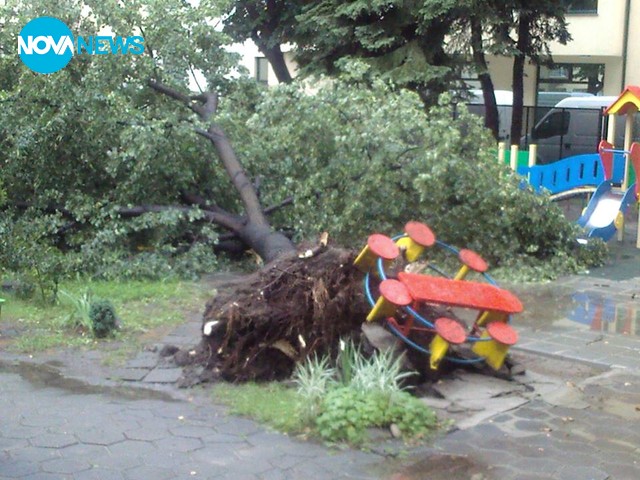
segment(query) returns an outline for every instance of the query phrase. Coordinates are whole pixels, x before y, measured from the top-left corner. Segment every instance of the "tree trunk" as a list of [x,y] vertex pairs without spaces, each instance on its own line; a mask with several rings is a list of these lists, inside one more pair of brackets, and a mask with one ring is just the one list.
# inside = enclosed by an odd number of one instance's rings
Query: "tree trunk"
[[474,63],[482,89],[485,108],[485,126],[491,130],[495,139],[499,141],[499,116],[494,87],[488,68],[484,52],[482,37],[482,25],[479,18],[473,17],[471,20],[471,43]]
[[[273,230],[268,221],[259,199],[255,188],[243,168],[229,140],[224,132],[215,122],[211,122],[208,130],[196,129],[196,133],[208,139],[212,144],[217,154],[242,202],[246,216],[240,217],[224,211],[208,212],[212,217],[212,221],[236,234],[247,246],[252,249],[268,264],[282,254],[295,251],[295,247],[291,240],[283,234]],[[217,95],[213,92],[204,93],[195,97],[191,97],[158,82],[150,81],[149,86],[159,92],[181,102],[197,114],[204,121],[211,121],[217,110]]]
[[291,83],[293,79],[285,60],[284,55],[279,44],[277,44],[270,48],[262,41],[254,39],[258,47],[270,64],[274,72],[279,83]]
[[529,48],[530,40],[530,16],[528,12],[519,12],[519,19],[517,31],[518,36],[516,46],[517,52],[514,59],[512,74],[512,86],[513,94],[511,134],[511,143],[518,145],[522,135],[523,113],[523,105],[524,87],[523,83],[524,75],[524,68],[526,60],[526,55]]
[[284,254],[290,252],[295,251],[295,246],[287,236],[280,232],[274,231],[272,227],[266,222],[253,222],[249,221],[241,230],[237,232],[238,236],[246,245],[252,249],[263,259],[264,263],[269,263]]

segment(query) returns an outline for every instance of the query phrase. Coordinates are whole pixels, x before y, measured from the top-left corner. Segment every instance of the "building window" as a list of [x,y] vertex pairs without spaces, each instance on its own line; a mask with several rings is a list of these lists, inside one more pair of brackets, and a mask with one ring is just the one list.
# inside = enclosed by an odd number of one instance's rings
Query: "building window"
[[605,64],[570,64],[558,64],[548,67],[543,66],[539,67],[537,98],[537,106],[553,106],[558,101],[567,96],[584,94],[601,95],[604,86]]
[[267,59],[264,57],[255,57],[255,77],[258,82],[267,85],[268,83],[268,69],[269,65]]
[[563,0],[563,2],[567,7],[567,14],[583,14],[588,13],[590,14],[597,13],[598,0]]

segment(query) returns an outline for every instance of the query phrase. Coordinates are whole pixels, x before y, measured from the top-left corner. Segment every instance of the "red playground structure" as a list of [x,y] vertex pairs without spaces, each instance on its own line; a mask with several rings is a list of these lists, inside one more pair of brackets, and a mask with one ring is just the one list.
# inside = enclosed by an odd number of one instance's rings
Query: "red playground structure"
[[[427,225],[413,221],[406,224],[404,233],[393,238],[380,234],[372,234],[354,264],[366,274],[364,284],[365,295],[371,307],[366,321],[382,321],[387,328],[411,347],[428,355],[431,370],[437,370],[443,359],[458,364],[485,362],[497,371],[503,365],[510,346],[518,341],[517,333],[510,324],[511,315],[522,312],[524,306],[513,293],[499,287],[487,273],[488,265],[478,253],[465,249],[460,250],[438,240]],[[452,275],[427,260],[427,253],[434,246],[459,257],[460,269]],[[456,308],[472,313],[475,319],[470,327],[453,312]],[[406,266],[421,266],[435,274],[407,272]],[[395,274],[398,264],[405,267]],[[468,280],[472,273],[479,279]]]

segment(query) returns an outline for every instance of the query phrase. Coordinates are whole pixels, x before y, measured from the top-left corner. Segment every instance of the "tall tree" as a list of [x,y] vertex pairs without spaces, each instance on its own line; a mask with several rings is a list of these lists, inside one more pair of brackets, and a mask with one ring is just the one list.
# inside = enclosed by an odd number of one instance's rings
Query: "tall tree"
[[485,126],[490,129],[495,139],[499,139],[499,117],[493,81],[489,69],[487,55],[491,53],[491,48],[493,44],[490,33],[490,23],[495,14],[493,2],[484,2],[476,0],[468,0],[464,2],[459,2],[458,8],[462,10],[451,31],[448,47],[452,54],[458,57],[465,70],[475,73],[480,84],[485,110]]
[[[565,17],[567,6],[561,2],[550,0],[532,1],[517,1],[512,3],[512,14],[509,23],[504,22],[500,29],[503,33],[503,39],[507,51],[511,50],[514,57],[512,72],[513,106],[510,138],[512,143],[517,144],[522,134],[524,95],[524,70],[527,58],[535,65],[551,64],[552,60],[550,49],[550,42],[555,41],[565,45],[571,38],[567,28]],[[509,32],[515,32],[515,39],[509,36]]]
[[446,38],[457,15],[456,2],[449,0],[427,0],[420,2],[347,0],[323,0],[316,2],[308,2],[300,15],[296,16],[297,24],[292,36],[297,47],[296,59],[307,72],[334,74],[338,72],[362,72],[364,78],[379,77],[397,86],[410,88],[418,93],[426,105],[432,105],[439,94],[447,90],[449,83],[454,78],[452,69],[453,59],[445,50]]
[[363,0],[322,0],[317,2],[308,2],[296,19],[298,23],[291,35],[297,46],[297,59],[307,72],[335,74],[347,70],[361,77],[378,76],[398,86],[407,87],[418,92],[427,106],[432,104],[439,93],[448,89],[460,79],[453,71],[463,57],[469,58],[475,69],[481,84],[487,110],[487,125],[497,137],[498,118],[492,79],[489,73],[486,57],[488,53],[514,57],[512,83],[514,102],[511,137],[516,142],[522,129],[523,87],[524,66],[528,60],[537,64],[550,63],[549,44],[553,41],[566,42],[570,39],[565,20],[566,5],[552,0],[521,1],[509,0],[478,1],[426,0],[412,2],[390,1],[367,2]]
[[472,57],[476,73],[482,89],[485,108],[485,126],[490,129],[495,139],[499,139],[499,119],[498,110],[493,81],[489,72],[489,67],[486,58],[483,37],[484,33],[482,19],[477,16],[469,16]]

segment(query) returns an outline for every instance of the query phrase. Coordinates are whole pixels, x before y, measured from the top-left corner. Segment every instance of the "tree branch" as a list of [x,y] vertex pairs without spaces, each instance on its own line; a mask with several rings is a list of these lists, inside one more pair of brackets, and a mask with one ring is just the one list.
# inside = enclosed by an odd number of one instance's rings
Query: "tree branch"
[[191,108],[192,98],[172,88],[160,83],[156,82],[152,80],[148,80],[148,85],[153,89],[169,97],[179,101],[185,105]]
[[[222,129],[213,122],[207,130],[197,128],[195,132],[211,141],[227,173],[239,195],[244,207],[249,223],[256,225],[268,225],[256,192],[248,178],[229,141]],[[196,113],[204,120],[208,120],[215,112],[217,108],[217,95],[211,92],[191,97],[161,83],[150,80],[148,83],[151,88],[161,93],[179,101]],[[194,100],[201,101],[201,105],[195,104]]]
[[[158,205],[139,205],[137,206],[117,209],[118,214],[125,218],[130,218],[139,216],[145,213],[155,213],[167,211],[178,211],[184,213],[188,213],[194,210],[191,207]],[[239,231],[243,226],[242,222],[233,215],[225,212],[215,212],[207,210],[201,210],[204,214],[204,218],[208,221],[216,224],[233,231]]]
[[269,215],[280,209],[293,203],[294,200],[293,197],[287,197],[279,203],[268,207],[263,210],[265,211],[263,211],[265,215]]
[[[245,220],[241,217],[228,212],[216,206],[212,207],[196,202],[192,202],[200,208],[204,215],[204,219],[212,223],[214,223],[233,232],[233,235],[244,227]],[[193,207],[177,205],[140,205],[126,208],[122,207],[115,211],[124,218],[130,218],[151,212],[155,213],[174,210],[185,214],[193,211]],[[59,213],[72,221],[60,228],[59,233],[64,233],[77,225],[80,220],[75,217],[72,212],[60,205],[52,205],[41,208],[45,213]],[[16,201],[11,204],[18,208],[28,208],[33,206],[32,202],[20,201]],[[280,203],[282,204],[271,207],[273,210],[281,207],[288,199]],[[194,198],[198,196],[192,194]]]
[[217,205],[211,203],[206,199],[200,195],[194,193],[186,192],[181,192],[181,199],[186,203],[191,205],[195,205],[201,208],[201,209],[224,214],[235,217],[239,221],[245,221],[241,216],[232,214],[233,213],[228,212]]

